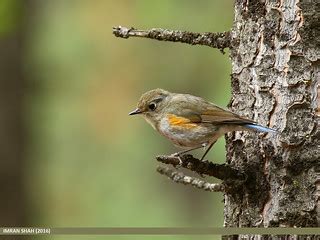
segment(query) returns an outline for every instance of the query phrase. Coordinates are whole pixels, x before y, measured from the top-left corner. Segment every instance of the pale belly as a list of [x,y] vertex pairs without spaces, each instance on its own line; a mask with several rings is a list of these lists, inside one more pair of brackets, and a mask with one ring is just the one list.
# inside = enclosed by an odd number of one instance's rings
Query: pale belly
[[219,131],[219,128],[208,123],[202,123],[195,126],[190,125],[186,127],[182,125],[183,126],[170,126],[168,119],[162,119],[158,127],[159,132],[164,136],[170,140],[176,145],[180,147],[184,147],[189,148],[204,146],[217,140],[224,132]]

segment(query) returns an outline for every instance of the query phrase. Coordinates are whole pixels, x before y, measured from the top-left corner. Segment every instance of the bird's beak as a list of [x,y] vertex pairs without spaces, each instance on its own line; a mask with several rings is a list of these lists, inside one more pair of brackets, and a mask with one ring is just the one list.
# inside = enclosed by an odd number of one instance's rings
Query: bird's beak
[[142,113],[142,111],[138,108],[134,110],[129,113],[129,115],[134,115]]

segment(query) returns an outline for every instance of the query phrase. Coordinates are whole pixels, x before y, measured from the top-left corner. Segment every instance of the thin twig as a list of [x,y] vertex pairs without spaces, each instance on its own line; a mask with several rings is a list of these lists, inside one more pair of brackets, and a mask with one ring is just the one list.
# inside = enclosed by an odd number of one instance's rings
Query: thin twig
[[211,162],[206,161],[202,161],[196,158],[189,154],[178,157],[174,156],[165,156],[161,155],[156,157],[157,161],[167,164],[173,165],[174,167],[179,166],[189,169],[201,175],[206,175],[214,177],[220,179],[224,181],[235,181],[233,180],[241,181],[245,181],[247,177],[244,173],[239,170],[234,168],[229,165],[225,164],[215,164]]
[[187,176],[180,172],[177,172],[167,167],[158,166],[157,169],[159,173],[168,177],[175,182],[184,184],[185,185],[191,185],[195,187],[206,191],[217,192],[223,192],[224,190],[224,185],[222,184],[210,183],[195,177]]
[[125,38],[134,37],[140,37],[145,38],[156,39],[162,41],[168,41],[185,43],[193,45],[203,45],[208,46],[214,48],[218,48],[224,54],[224,48],[230,47],[231,37],[230,32],[213,33],[211,32],[199,33],[184,31],[174,30],[170,30],[159,28],[153,28],[149,30],[139,30],[132,27],[130,28],[119,26],[117,27],[113,27],[113,34],[117,37]]

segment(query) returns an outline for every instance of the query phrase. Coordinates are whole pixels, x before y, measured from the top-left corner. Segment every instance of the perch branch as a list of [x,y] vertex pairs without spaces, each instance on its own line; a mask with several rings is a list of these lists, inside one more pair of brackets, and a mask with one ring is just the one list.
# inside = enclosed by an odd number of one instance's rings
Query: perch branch
[[156,157],[157,161],[167,164],[171,164],[175,167],[180,166],[186,168],[195,172],[201,175],[206,175],[210,176],[226,181],[234,180],[241,181],[246,181],[246,175],[237,169],[234,168],[229,165],[225,164],[215,164],[211,162],[206,161],[202,161],[196,158],[189,154],[178,157],[174,156],[165,156],[161,155]]
[[153,28],[149,30],[140,30],[133,28],[128,28],[119,26],[117,27],[113,27],[113,34],[117,37],[125,38],[134,37],[140,37],[145,38],[156,39],[162,41],[168,41],[185,43],[193,45],[203,45],[208,46],[214,48],[218,48],[224,54],[224,48],[230,47],[231,37],[230,32],[212,33],[213,32],[198,33],[185,31],[171,30],[164,29],[158,28]]
[[175,182],[184,184],[185,185],[191,185],[195,187],[206,191],[217,192],[223,192],[224,190],[224,185],[222,184],[210,183],[195,177],[187,176],[180,172],[177,172],[167,167],[158,166],[157,170],[159,173],[168,177]]

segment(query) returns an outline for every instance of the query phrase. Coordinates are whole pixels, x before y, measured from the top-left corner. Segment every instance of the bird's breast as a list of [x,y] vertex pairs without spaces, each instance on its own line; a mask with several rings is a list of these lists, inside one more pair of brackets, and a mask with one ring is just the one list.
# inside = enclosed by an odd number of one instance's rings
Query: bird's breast
[[170,140],[176,145],[183,147],[196,147],[208,142],[213,138],[216,132],[212,125],[208,125],[199,123],[192,123],[189,119],[171,114],[167,114],[167,116],[161,119],[158,127],[158,131],[164,136]]

